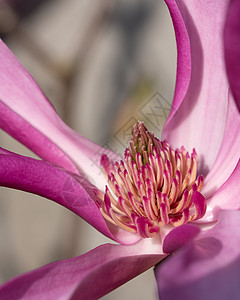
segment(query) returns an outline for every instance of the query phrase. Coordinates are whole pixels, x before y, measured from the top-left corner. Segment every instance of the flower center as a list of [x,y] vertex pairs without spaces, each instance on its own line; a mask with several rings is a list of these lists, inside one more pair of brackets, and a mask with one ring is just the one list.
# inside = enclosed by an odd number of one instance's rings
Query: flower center
[[179,226],[188,222],[199,219],[206,213],[206,199],[199,193],[203,185],[204,177],[201,175],[196,178],[197,168],[197,155],[194,148],[191,156],[184,148],[173,150],[166,141],[161,141],[148,131],[142,122],[138,122],[133,128],[132,135],[129,147],[125,149],[124,161],[116,162],[112,165],[107,156],[103,155],[101,161],[102,170],[107,179],[109,187],[106,186],[105,194],[98,192],[98,197],[100,200],[100,210],[104,218],[114,224],[126,230],[134,233],[138,233],[144,238],[156,236],[162,226],[169,224],[175,226]]

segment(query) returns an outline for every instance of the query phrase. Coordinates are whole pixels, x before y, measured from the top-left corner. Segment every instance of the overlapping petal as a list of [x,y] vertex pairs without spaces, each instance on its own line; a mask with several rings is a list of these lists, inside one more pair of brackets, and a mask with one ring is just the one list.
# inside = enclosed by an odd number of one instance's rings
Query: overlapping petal
[[25,191],[40,195],[56,202],[72,211],[81,217],[105,235],[113,239],[121,241],[126,244],[133,243],[139,240],[139,237],[123,230],[114,228],[113,235],[109,230],[96,204],[97,198],[94,192],[95,187],[91,184],[83,177],[67,171],[59,167],[46,162],[18,155],[3,149],[0,152],[0,185]]
[[[224,59],[222,41],[222,34],[225,16],[228,5],[228,0],[203,1],[205,0],[193,1],[189,0],[181,1],[168,0],[167,3],[175,25],[175,32],[184,31],[183,26],[186,28],[190,42],[191,54],[188,46],[180,51],[181,40],[177,44],[179,53],[182,57],[182,62],[187,56],[186,63],[186,68],[183,72],[184,64],[178,64],[177,73],[177,80],[176,87],[180,84],[178,82],[186,79],[180,76],[179,72],[184,73],[189,72],[189,54],[191,55],[191,77],[187,92],[179,108],[176,113],[171,115],[163,130],[163,138],[167,140],[173,147],[181,147],[183,144],[189,151],[194,147],[197,151],[200,162],[200,172],[206,175],[212,166],[218,154],[224,133],[227,114],[228,84],[225,72]],[[180,98],[179,94],[184,97],[180,89],[176,89],[174,98]],[[183,43],[183,47],[186,43],[184,37]],[[183,20],[180,19],[179,14],[180,13]]]
[[[31,76],[2,41],[0,41],[0,83],[1,87],[0,92],[0,106],[1,112],[0,127],[24,144],[42,158],[48,161],[59,165],[71,171],[82,171],[100,188],[104,188],[104,181],[99,168],[100,159],[103,152],[108,151],[81,136],[68,127],[59,117],[53,107],[43,94],[34,80]],[[110,157],[117,156],[109,151]]]
[[238,106],[240,111],[240,80],[239,82],[240,74],[240,41],[239,37],[240,29],[240,17],[239,19],[240,11],[240,2],[237,0],[231,0],[230,3],[226,20],[224,35],[225,57],[227,71],[228,75],[229,83]]
[[161,247],[158,242],[154,244],[149,238],[141,241],[137,244],[131,246],[115,245],[107,244],[100,246],[81,256],[62,261],[52,263],[11,280],[3,285],[0,289],[0,297],[2,300],[17,299],[26,299],[53,300],[58,299],[87,300],[98,299],[102,296],[121,285],[150,268],[166,256],[161,251]]
[[174,255],[170,257],[160,264],[155,269],[155,273],[158,285],[160,300],[177,300],[194,299],[198,300],[207,299],[217,300],[236,299],[240,298],[240,283],[239,279],[240,273],[240,255],[239,253],[240,231],[236,229],[240,227],[240,211],[222,211],[218,223],[211,229],[203,232],[191,243]]

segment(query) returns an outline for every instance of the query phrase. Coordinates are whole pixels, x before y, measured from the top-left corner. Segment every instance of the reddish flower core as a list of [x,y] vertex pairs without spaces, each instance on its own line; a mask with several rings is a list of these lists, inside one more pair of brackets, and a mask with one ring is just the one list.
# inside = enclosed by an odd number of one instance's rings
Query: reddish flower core
[[109,188],[106,186],[105,194],[98,192],[98,197],[100,200],[100,210],[104,218],[115,225],[134,233],[138,233],[144,238],[156,236],[163,225],[170,224],[174,226],[178,226],[194,220],[200,219],[206,213],[206,201],[200,192],[205,178],[201,175],[196,178],[197,168],[197,155],[194,148],[191,156],[183,147],[174,151],[166,141],[161,141],[154,136],[154,134],[149,132],[142,122],[138,122],[133,128],[132,135],[129,147],[125,150],[124,161],[116,162],[112,165],[106,155],[102,155],[101,164],[102,170],[107,179]]

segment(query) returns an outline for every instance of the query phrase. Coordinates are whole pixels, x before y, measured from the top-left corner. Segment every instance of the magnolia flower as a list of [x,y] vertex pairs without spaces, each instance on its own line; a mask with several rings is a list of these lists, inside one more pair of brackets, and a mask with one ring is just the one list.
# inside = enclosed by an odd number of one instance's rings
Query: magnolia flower
[[[229,90],[224,67],[222,35],[228,0],[204,1],[180,1],[166,0],[171,14],[175,30],[178,50],[178,62],[175,94],[172,109],[163,130],[162,136],[165,142],[161,142],[140,123],[134,127],[132,139],[125,153],[124,160],[83,138],[64,124],[31,77],[2,41],[0,47],[0,105],[1,109],[0,124],[3,129],[24,144],[44,160],[40,161],[0,149],[0,185],[35,193],[63,205],[84,219],[102,233],[119,243],[102,245],[81,256],[47,265],[11,280],[0,288],[0,299],[97,299],[161,261],[165,257],[170,256],[154,269],[161,299],[238,299],[240,291],[238,281],[240,233],[236,229],[240,224],[239,211],[240,201],[238,197],[240,172],[238,145],[240,141],[240,118],[234,101]],[[190,156],[186,150],[195,149]],[[105,188],[106,182],[105,173],[109,187]],[[103,173],[99,173],[100,163]]]

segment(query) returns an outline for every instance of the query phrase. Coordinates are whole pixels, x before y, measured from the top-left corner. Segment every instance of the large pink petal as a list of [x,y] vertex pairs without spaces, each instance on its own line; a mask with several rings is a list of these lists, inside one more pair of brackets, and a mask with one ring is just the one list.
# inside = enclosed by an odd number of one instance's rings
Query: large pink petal
[[120,241],[125,244],[133,243],[139,240],[139,236],[127,232],[116,227],[113,233],[110,232],[96,204],[97,199],[94,192],[95,187],[91,184],[83,177],[67,171],[59,167],[46,162],[18,155],[2,149],[0,152],[0,185],[3,186],[18,189],[40,195],[56,202],[72,211],[81,217],[105,235],[113,239]]
[[52,106],[43,94],[32,77],[2,41],[0,41],[0,108],[1,112],[0,119],[0,127],[24,144],[39,156],[48,161],[59,165],[71,171],[81,170],[90,177],[91,181],[103,189],[105,182],[99,168],[100,158],[105,149],[82,137],[67,126],[58,116]]
[[89,252],[81,256],[66,260],[52,263],[41,268],[20,276],[8,282],[0,288],[0,296],[1,300],[20,299],[56,300],[60,299],[83,300],[87,300],[98,299],[102,296],[133,278],[153,266],[167,255],[161,254],[161,247],[149,244],[152,240],[148,239],[131,246],[115,245],[108,244],[100,246]]
[[211,229],[202,232],[195,241],[188,245],[173,256],[158,265],[155,270],[159,291],[159,295],[162,300],[184,300],[189,299],[200,300],[204,299],[219,300],[232,299],[236,300],[240,298],[240,253],[239,249],[240,239],[240,232],[238,229],[240,226],[240,211],[222,211],[218,223]]
[[[163,130],[163,138],[168,140],[173,147],[180,147],[183,145],[187,150],[196,149],[200,159],[200,171],[206,174],[213,164],[219,151],[225,128],[228,101],[228,84],[225,72],[222,39],[223,29],[225,16],[228,5],[228,0],[218,0],[210,1],[200,0],[196,1],[188,0],[167,0],[170,11],[177,11],[172,15],[175,25],[175,30],[183,31],[183,25],[179,15],[181,14],[189,36],[191,51],[191,77],[187,92],[183,100],[181,105],[175,114],[170,117]],[[186,77],[181,77],[179,72],[186,74],[189,69],[189,50],[187,46],[185,52],[181,48],[181,56],[185,54],[186,60],[186,68],[183,72],[184,63],[178,64],[176,86],[182,85],[178,82],[183,80],[185,85]],[[184,93],[177,88],[174,98],[184,97]],[[185,37],[183,34],[184,39],[182,40],[183,45],[187,45]],[[182,42],[178,41],[178,49]],[[179,12],[178,14],[176,6],[178,7]],[[184,55],[181,60],[184,62]]]
[[231,0],[226,20],[224,35],[225,57],[228,76],[231,88],[239,109],[240,111],[240,80],[239,82],[240,74],[240,37],[239,39],[240,33],[240,17],[239,19],[240,11],[240,2],[237,0]]

